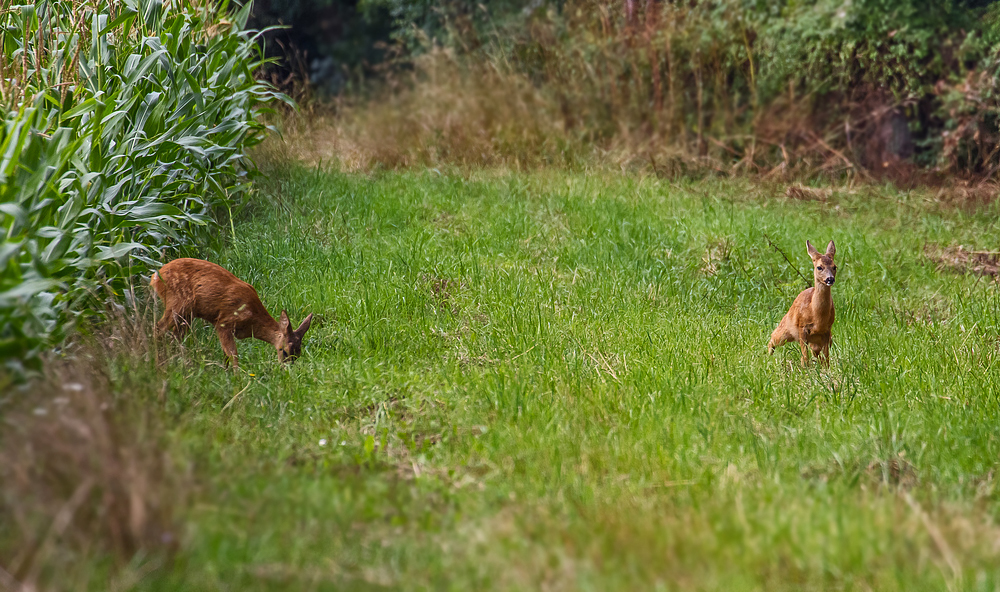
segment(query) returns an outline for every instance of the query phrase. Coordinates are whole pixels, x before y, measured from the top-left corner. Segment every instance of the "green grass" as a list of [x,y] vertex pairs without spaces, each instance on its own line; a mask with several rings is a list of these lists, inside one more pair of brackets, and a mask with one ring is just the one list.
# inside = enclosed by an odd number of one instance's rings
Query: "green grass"
[[[836,192],[827,203],[787,200],[780,190],[743,182],[673,183],[661,180],[568,173],[442,175],[433,171],[363,176],[294,169],[272,171],[218,261],[256,287],[274,315],[286,307],[295,324],[311,311],[316,314],[302,360],[285,370],[268,344],[240,342],[242,374],[225,374],[215,333],[203,324],[183,346],[163,349],[171,452],[198,483],[192,506],[183,509],[181,550],[173,566],[146,577],[139,589],[314,590],[441,589],[887,590],[1000,588],[1000,527],[998,521],[1000,298],[992,279],[939,271],[923,252],[927,243],[995,249],[998,207],[972,211],[939,205],[923,193],[874,188]],[[831,369],[800,369],[795,345],[766,356],[766,339],[804,283],[764,237],[765,232],[808,275],[805,241],[837,243],[836,322]],[[123,389],[150,369],[119,362],[117,383]]]

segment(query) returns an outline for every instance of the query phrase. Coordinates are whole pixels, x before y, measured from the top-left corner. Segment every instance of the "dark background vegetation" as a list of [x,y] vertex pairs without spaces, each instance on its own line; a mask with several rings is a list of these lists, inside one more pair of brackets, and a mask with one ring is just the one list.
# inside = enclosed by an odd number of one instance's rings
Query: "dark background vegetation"
[[[480,160],[511,160],[511,154],[493,157],[468,145],[426,147],[427,142],[447,142],[431,136],[487,135],[489,148],[517,152],[517,161],[538,151],[541,163],[566,160],[567,147],[596,147],[674,174],[708,170],[844,174],[892,178],[898,182],[938,182],[945,176],[990,179],[1000,163],[996,86],[1000,69],[997,3],[980,0],[826,0],[770,2],[739,0],[673,2],[650,0],[594,1],[432,2],[300,0],[256,3],[255,18],[260,26],[283,24],[289,28],[271,33],[270,52],[282,58],[278,83],[308,80],[318,99],[353,97],[389,87],[397,101],[401,89],[430,84],[488,106],[461,130],[453,129],[462,110],[451,109],[449,122],[422,121],[411,128],[433,128],[434,134],[414,140],[423,156],[388,159],[390,166],[444,158],[466,162],[470,151],[488,155]],[[404,127],[422,113],[422,106],[398,104],[395,118],[385,113],[374,119]],[[518,88],[531,94],[531,114],[494,103],[525,100]],[[460,73],[446,82],[440,75],[442,60]],[[524,138],[536,134],[540,141],[507,142],[510,136]],[[378,135],[401,139],[391,130],[378,130]],[[502,121],[505,110],[517,121]]]

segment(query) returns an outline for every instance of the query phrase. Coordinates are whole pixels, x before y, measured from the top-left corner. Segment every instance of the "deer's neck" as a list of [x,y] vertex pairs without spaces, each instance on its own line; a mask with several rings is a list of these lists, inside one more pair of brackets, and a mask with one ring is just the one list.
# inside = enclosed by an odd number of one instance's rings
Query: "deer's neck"
[[811,304],[814,316],[821,318],[829,316],[833,303],[831,286],[821,282],[816,282],[814,286],[814,291]]
[[253,317],[252,336],[257,339],[267,342],[277,347],[280,332],[278,322],[268,314]]

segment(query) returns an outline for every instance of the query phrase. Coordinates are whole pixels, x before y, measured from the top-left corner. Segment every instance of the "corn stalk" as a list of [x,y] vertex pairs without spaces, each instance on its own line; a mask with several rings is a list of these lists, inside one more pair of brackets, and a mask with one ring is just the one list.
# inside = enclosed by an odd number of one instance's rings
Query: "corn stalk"
[[220,214],[240,203],[255,167],[245,156],[248,147],[260,141],[266,129],[258,117],[270,102],[287,99],[253,77],[260,60],[255,32],[244,28],[251,7],[189,0],[38,0],[0,10],[0,100],[5,118],[0,129],[0,321],[0,361],[17,373],[25,362],[37,365],[38,353],[57,342],[79,316],[101,310],[100,300],[123,294],[133,279],[169,257],[193,253],[211,240]]

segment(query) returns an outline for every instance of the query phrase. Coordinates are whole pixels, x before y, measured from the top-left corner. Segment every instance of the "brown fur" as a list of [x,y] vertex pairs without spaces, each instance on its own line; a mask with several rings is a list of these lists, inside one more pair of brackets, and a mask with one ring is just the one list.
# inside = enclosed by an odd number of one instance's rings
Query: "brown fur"
[[821,363],[829,366],[829,350],[832,339],[832,328],[835,318],[835,311],[831,288],[835,280],[836,266],[834,261],[835,245],[831,239],[825,254],[821,254],[806,240],[807,250],[813,263],[814,286],[803,291],[796,297],[788,311],[772,334],[768,344],[769,353],[773,353],[775,348],[793,341],[798,342],[801,349],[801,362],[804,367],[809,363],[809,348]]
[[217,264],[198,259],[182,258],[169,262],[153,274],[150,284],[165,306],[164,314],[155,326],[158,335],[169,329],[179,338],[183,337],[195,317],[203,319],[215,327],[223,350],[234,368],[238,367],[236,339],[256,338],[272,344],[278,352],[280,361],[296,358],[301,352],[301,339],[311,324],[312,314],[308,315],[298,329],[292,330],[286,311],[282,310],[278,322],[267,312],[254,288]]

